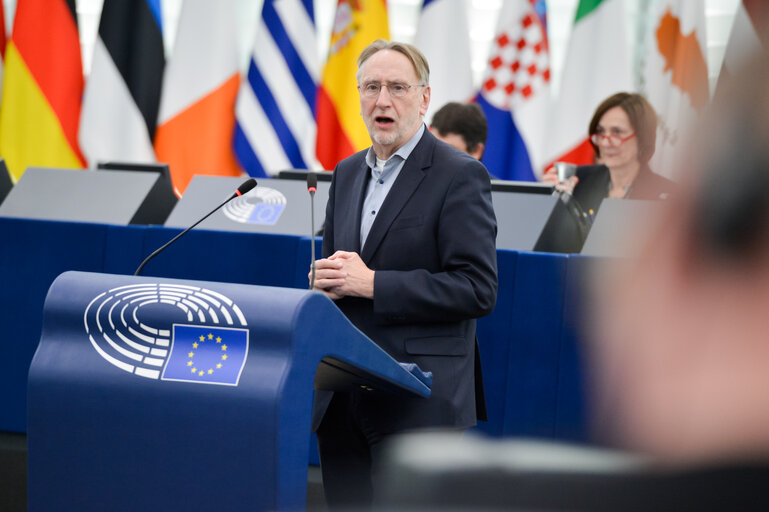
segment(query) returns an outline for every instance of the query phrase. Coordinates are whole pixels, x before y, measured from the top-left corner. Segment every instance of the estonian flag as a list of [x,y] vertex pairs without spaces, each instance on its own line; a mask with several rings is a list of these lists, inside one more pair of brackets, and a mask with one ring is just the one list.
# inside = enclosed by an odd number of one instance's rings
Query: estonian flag
[[156,161],[153,145],[162,79],[165,61],[159,0],[105,0],[94,50],[92,67],[85,89],[79,137],[81,146],[90,166],[94,168],[99,161],[121,161],[151,163]]

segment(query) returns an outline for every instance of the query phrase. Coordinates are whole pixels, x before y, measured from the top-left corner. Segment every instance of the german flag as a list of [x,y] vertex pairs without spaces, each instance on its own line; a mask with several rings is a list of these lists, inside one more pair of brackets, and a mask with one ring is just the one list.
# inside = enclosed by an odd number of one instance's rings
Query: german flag
[[12,35],[7,45],[0,117],[0,154],[5,160],[15,182],[28,166],[82,168],[86,164],[77,144],[78,125],[84,84],[77,21],[74,0],[18,0]]
[[339,0],[333,32],[331,38],[327,60],[322,77],[322,83],[318,94],[317,115],[318,132],[316,156],[325,169],[333,169],[340,160],[370,146],[371,142],[364,123],[360,115],[360,104],[356,85],[357,59],[361,51],[376,39],[389,39],[389,31],[386,0]]

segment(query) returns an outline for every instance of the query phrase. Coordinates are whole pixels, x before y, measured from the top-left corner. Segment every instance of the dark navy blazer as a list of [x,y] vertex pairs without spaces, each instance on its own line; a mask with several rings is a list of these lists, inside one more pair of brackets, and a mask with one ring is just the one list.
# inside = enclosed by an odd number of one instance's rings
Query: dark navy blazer
[[[364,150],[340,162],[334,172],[327,205],[322,254],[326,258],[338,250],[357,252],[369,268],[375,270],[374,300],[346,297],[335,302],[352,323],[398,361],[417,363],[421,369],[433,372],[432,393],[430,399],[395,397],[361,391],[360,413],[376,422],[381,432],[392,432],[415,428],[440,426],[462,428],[476,424],[475,319],[491,312],[495,305],[497,289],[496,226],[488,172],[480,162],[442,142],[426,131],[405,163],[374,221],[362,252],[360,245],[361,208],[370,174]],[[317,429],[333,393],[317,391],[312,429]]]

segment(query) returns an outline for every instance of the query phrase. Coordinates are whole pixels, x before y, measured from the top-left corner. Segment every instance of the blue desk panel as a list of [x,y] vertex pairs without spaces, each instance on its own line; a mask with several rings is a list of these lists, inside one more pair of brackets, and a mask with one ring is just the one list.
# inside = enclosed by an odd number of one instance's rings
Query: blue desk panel
[[504,435],[551,438],[554,434],[554,427],[558,372],[558,363],[563,305],[563,291],[566,273],[567,255],[523,252],[519,254],[515,271],[515,286],[512,292],[512,312],[507,387],[505,395],[505,408]]
[[590,442],[586,393],[587,389],[584,379],[584,350],[580,342],[581,334],[585,329],[586,314],[597,306],[589,302],[592,296],[584,292],[593,267],[601,261],[597,258],[574,255],[569,257],[567,264],[567,274],[564,289],[564,304],[559,355],[559,365],[555,428],[555,438],[576,442]]
[[107,226],[98,224],[59,222],[0,218],[0,325],[2,329],[0,367],[0,431],[26,432],[26,421],[27,375],[30,362],[40,339],[43,305],[44,300],[51,284],[60,273],[72,269],[99,272],[103,271],[105,241]]
[[506,410],[506,399],[509,359],[512,345],[516,342],[511,337],[513,298],[513,291],[515,287],[515,272],[518,253],[513,251],[499,250],[497,254],[498,260],[498,292],[496,305],[491,314],[477,321],[477,335],[482,365],[488,421],[478,423],[476,430],[492,436],[501,436],[504,432],[504,422]]
[[[567,264],[573,256],[499,250],[498,254],[499,290],[496,306],[492,314],[478,321],[478,335],[490,422],[479,424],[477,430],[494,436],[524,435],[550,437],[580,438],[584,433],[584,402],[573,382],[581,382],[579,358],[572,355],[578,345],[575,327],[565,316],[565,295],[568,285]],[[0,385],[2,400],[0,411],[0,430],[26,432],[26,405],[27,371],[40,337],[43,302],[50,284],[62,272],[69,270],[132,274],[143,258],[177,234],[180,230],[156,226],[119,226],[36,220],[0,218],[0,321],[4,329],[3,356],[0,360]],[[193,230],[146,265],[142,275],[150,276],[275,286],[301,289],[306,288],[310,257],[310,238],[284,235]],[[315,238],[317,255],[320,256],[320,238]],[[571,287],[578,289],[580,284],[576,280]]]

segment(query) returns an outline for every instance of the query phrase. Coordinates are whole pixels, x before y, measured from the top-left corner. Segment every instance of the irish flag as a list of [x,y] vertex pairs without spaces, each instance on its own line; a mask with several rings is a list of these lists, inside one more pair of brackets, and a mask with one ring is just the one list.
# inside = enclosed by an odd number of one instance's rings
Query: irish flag
[[5,159],[13,180],[17,180],[28,166],[81,168],[86,165],[77,144],[78,127],[83,89],[83,78],[77,22],[74,0],[18,0],[13,30],[6,52],[0,121],[0,155]]
[[551,119],[551,142],[547,168],[555,161],[563,161],[579,164],[593,164],[594,154],[588,140],[588,125],[597,106],[607,97],[617,92],[632,90],[632,79],[625,32],[626,18],[623,0],[580,0],[568,46],[558,97]]
[[355,76],[357,71],[357,59],[361,51],[376,39],[389,39],[389,32],[387,10],[385,0],[339,0],[337,7],[326,64],[322,76],[322,83],[318,94],[317,119],[318,130],[316,150],[318,159],[325,169],[333,169],[340,160],[369,146],[371,142],[360,114],[360,105]]
[[208,0],[186,0],[181,13],[174,50],[165,72],[155,144],[158,160],[169,164],[174,188],[179,196],[183,193],[194,174],[209,174],[229,176],[239,176],[242,172],[237,163],[232,145],[235,126],[235,102],[240,82],[237,31],[237,15],[234,2],[212,2]]

